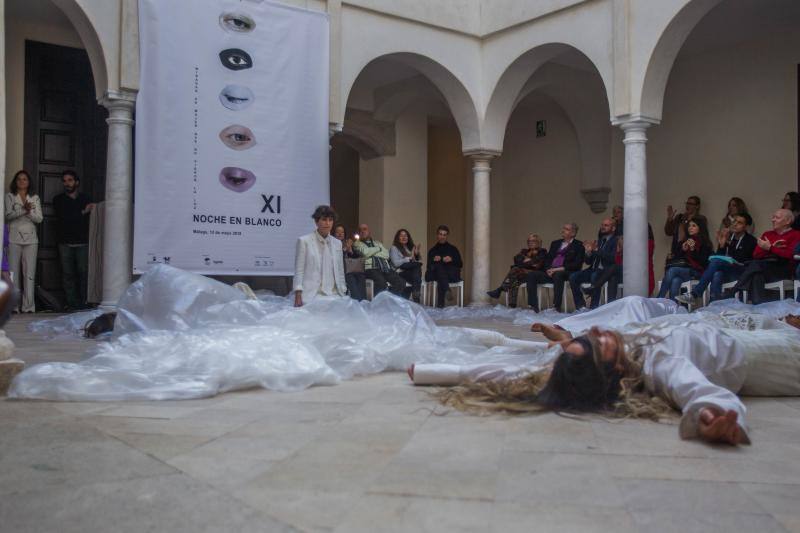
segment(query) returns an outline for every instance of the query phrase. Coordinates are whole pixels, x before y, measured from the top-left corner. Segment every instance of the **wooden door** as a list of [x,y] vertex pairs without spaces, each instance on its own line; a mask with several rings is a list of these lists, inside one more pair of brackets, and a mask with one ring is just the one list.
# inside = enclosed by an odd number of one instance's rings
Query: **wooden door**
[[24,155],[24,167],[30,172],[36,193],[41,197],[44,219],[39,228],[39,246],[37,270],[37,285],[59,296],[63,294],[56,238],[56,221],[52,203],[54,197],[62,192],[61,175],[64,170],[74,169],[80,178],[80,190],[89,195],[93,201],[101,201],[104,195],[107,137],[106,110],[96,102],[93,78],[88,56],[84,50],[30,41],[26,41]]

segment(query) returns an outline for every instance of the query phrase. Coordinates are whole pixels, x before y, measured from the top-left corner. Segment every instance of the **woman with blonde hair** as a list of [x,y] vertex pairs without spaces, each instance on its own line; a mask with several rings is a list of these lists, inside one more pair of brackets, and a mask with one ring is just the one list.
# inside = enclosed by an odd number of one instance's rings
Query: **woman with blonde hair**
[[540,236],[536,234],[530,234],[527,238],[527,247],[520,250],[513,258],[514,263],[511,267],[500,286],[496,289],[486,292],[490,297],[495,299],[499,298],[504,291],[508,291],[509,295],[509,307],[516,307],[519,286],[525,283],[528,274],[536,270],[542,270],[547,256],[547,251],[542,248],[542,240]]
[[9,192],[5,198],[5,218],[9,228],[9,267],[14,276],[14,283],[23,290],[21,312],[26,313],[35,312],[34,286],[36,273],[38,245],[37,225],[41,223],[43,218],[39,197],[32,193],[30,175],[24,170],[20,170],[14,176],[9,185]]

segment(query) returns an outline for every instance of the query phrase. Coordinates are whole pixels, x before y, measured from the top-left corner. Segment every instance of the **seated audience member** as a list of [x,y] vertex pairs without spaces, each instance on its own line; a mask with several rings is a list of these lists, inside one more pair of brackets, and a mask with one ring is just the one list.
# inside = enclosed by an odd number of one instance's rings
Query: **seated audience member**
[[528,291],[528,302],[533,311],[540,312],[537,287],[541,283],[552,283],[554,287],[554,305],[558,310],[561,306],[563,297],[564,284],[572,273],[580,270],[584,261],[584,248],[583,243],[575,238],[579,227],[574,223],[566,223],[561,230],[561,238],[552,242],[545,262],[546,271],[534,271],[528,274],[526,280]]
[[427,268],[425,277],[426,281],[437,281],[437,307],[443,308],[449,289],[449,283],[461,281],[460,271],[463,266],[462,258],[457,248],[448,242],[449,230],[448,226],[440,225],[437,229],[437,243],[429,250]]
[[354,250],[361,256],[365,258],[365,277],[373,281],[374,291],[374,296],[387,289],[395,295],[402,296],[406,281],[398,275],[392,267],[389,261],[389,252],[380,241],[373,239],[368,225],[361,223],[358,228],[359,233],[353,246]]
[[618,237],[624,235],[624,210],[622,206],[617,205],[612,208],[612,217],[611,217],[615,224],[615,231],[614,235]]
[[530,272],[543,269],[547,253],[542,247],[542,241],[540,236],[535,234],[530,234],[527,239],[527,247],[522,249],[513,257],[513,264],[499,288],[487,292],[487,295],[495,299],[500,298],[502,292],[509,291],[509,306],[513,308],[517,305],[518,288],[521,284],[525,283],[527,276]]
[[800,242],[800,231],[792,229],[794,218],[791,211],[784,209],[779,209],[772,216],[773,229],[764,233],[757,241],[757,245],[753,254],[753,260],[748,263],[745,268],[732,292],[747,291],[753,304],[759,304],[766,300],[765,283],[791,278],[794,268],[793,253]]
[[[590,268],[572,273],[569,278],[570,287],[573,294],[576,310],[583,308],[585,302],[581,286],[585,283],[593,283],[605,269],[615,268],[616,264],[617,240],[615,233],[616,228],[614,222],[611,218],[605,218],[601,223],[597,240],[584,242],[585,262]],[[602,285],[597,286],[593,285],[588,291],[591,298],[591,309],[599,307]]]
[[411,287],[410,293],[413,300],[419,304],[422,278],[422,270],[421,256],[418,245],[415,244],[409,232],[405,229],[400,229],[395,234],[392,247],[390,251],[390,259],[393,266],[397,272]]
[[698,284],[689,293],[676,296],[678,302],[690,305],[701,296],[710,284],[711,301],[717,300],[722,297],[722,285],[739,279],[745,268],[744,262],[752,260],[754,251],[757,244],[755,237],[747,232],[747,228],[753,223],[749,213],[735,215],[732,225],[728,228],[723,228],[718,237],[718,248],[716,252],[716,256],[712,256]]
[[366,299],[366,277],[363,268],[363,260],[361,260],[358,268],[352,268],[353,262],[346,261],[349,259],[358,259],[359,255],[353,248],[354,241],[350,238],[346,238],[346,231],[343,224],[335,224],[333,234],[335,238],[342,242],[343,259],[345,268],[345,279],[349,294],[354,299],[361,301]]
[[699,279],[708,265],[708,259],[712,252],[712,248],[705,220],[695,218],[688,223],[688,237],[680,243],[677,251],[666,265],[665,273],[658,296],[660,298],[665,298],[668,293],[673,300],[679,295],[681,284],[692,279]]
[[317,229],[311,233],[297,238],[295,261],[295,271],[293,279],[294,301],[295,307],[300,307],[311,302],[318,297],[346,297],[347,288],[344,276],[343,264],[339,258],[342,252],[342,243],[330,234],[337,216],[335,211],[329,205],[319,205],[312,215]]
[[792,191],[786,193],[782,201],[782,208],[791,211],[794,217],[794,220],[792,225],[792,229],[800,230],[800,193]]
[[673,209],[672,205],[667,205],[667,218],[664,229],[665,234],[672,237],[672,243],[670,251],[667,257],[668,260],[677,255],[680,247],[687,237],[688,231],[688,223],[692,220],[702,220],[706,228],[708,226],[706,217],[700,214],[701,202],[699,196],[690,196],[685,203],[685,213],[678,213]]
[[[748,209],[744,201],[738,197],[733,197],[729,200],[726,214],[722,219],[717,234],[718,238],[722,231],[731,227],[735,221],[736,216],[741,215],[749,215]],[[750,225],[752,225],[752,217],[750,217]],[[753,229],[748,227],[746,231]]]

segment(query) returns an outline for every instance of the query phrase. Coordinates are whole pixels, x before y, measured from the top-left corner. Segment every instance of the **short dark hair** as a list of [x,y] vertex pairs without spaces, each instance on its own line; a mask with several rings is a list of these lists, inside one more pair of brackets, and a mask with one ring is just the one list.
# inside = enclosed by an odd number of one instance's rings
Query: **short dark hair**
[[77,174],[76,171],[69,169],[62,171],[62,181],[64,177],[69,175],[73,177],[74,181],[79,182],[80,182],[80,179]]
[[322,218],[332,218],[334,221],[338,218],[336,212],[330,206],[326,205],[319,205],[315,210],[312,217],[316,223]]
[[738,217],[742,217],[745,221],[747,226],[751,226],[753,223],[752,218],[750,214],[746,212],[742,212],[744,213],[738,213],[738,214],[734,216],[734,218]]
[[690,200],[694,202],[698,205],[698,208],[701,205],[701,201],[699,197],[700,196],[692,195],[694,196],[689,196],[687,200]]
[[450,231],[449,227],[446,225],[442,224],[437,227],[437,233],[440,231],[444,231],[448,233],[449,236]]
[[29,195],[33,193],[33,185],[31,180],[30,175],[27,171],[23,169],[16,172],[9,185],[9,189],[12,194],[17,194],[18,190],[17,184],[17,180],[19,176],[24,175],[28,178],[29,184],[28,193]]

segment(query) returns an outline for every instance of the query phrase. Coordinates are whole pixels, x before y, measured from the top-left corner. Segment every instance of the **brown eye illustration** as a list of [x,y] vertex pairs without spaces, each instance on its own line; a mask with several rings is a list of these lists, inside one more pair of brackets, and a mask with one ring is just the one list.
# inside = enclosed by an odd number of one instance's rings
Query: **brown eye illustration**
[[248,149],[256,145],[256,140],[254,135],[249,128],[239,125],[232,125],[223,129],[219,135],[221,141],[231,149],[239,151]]

